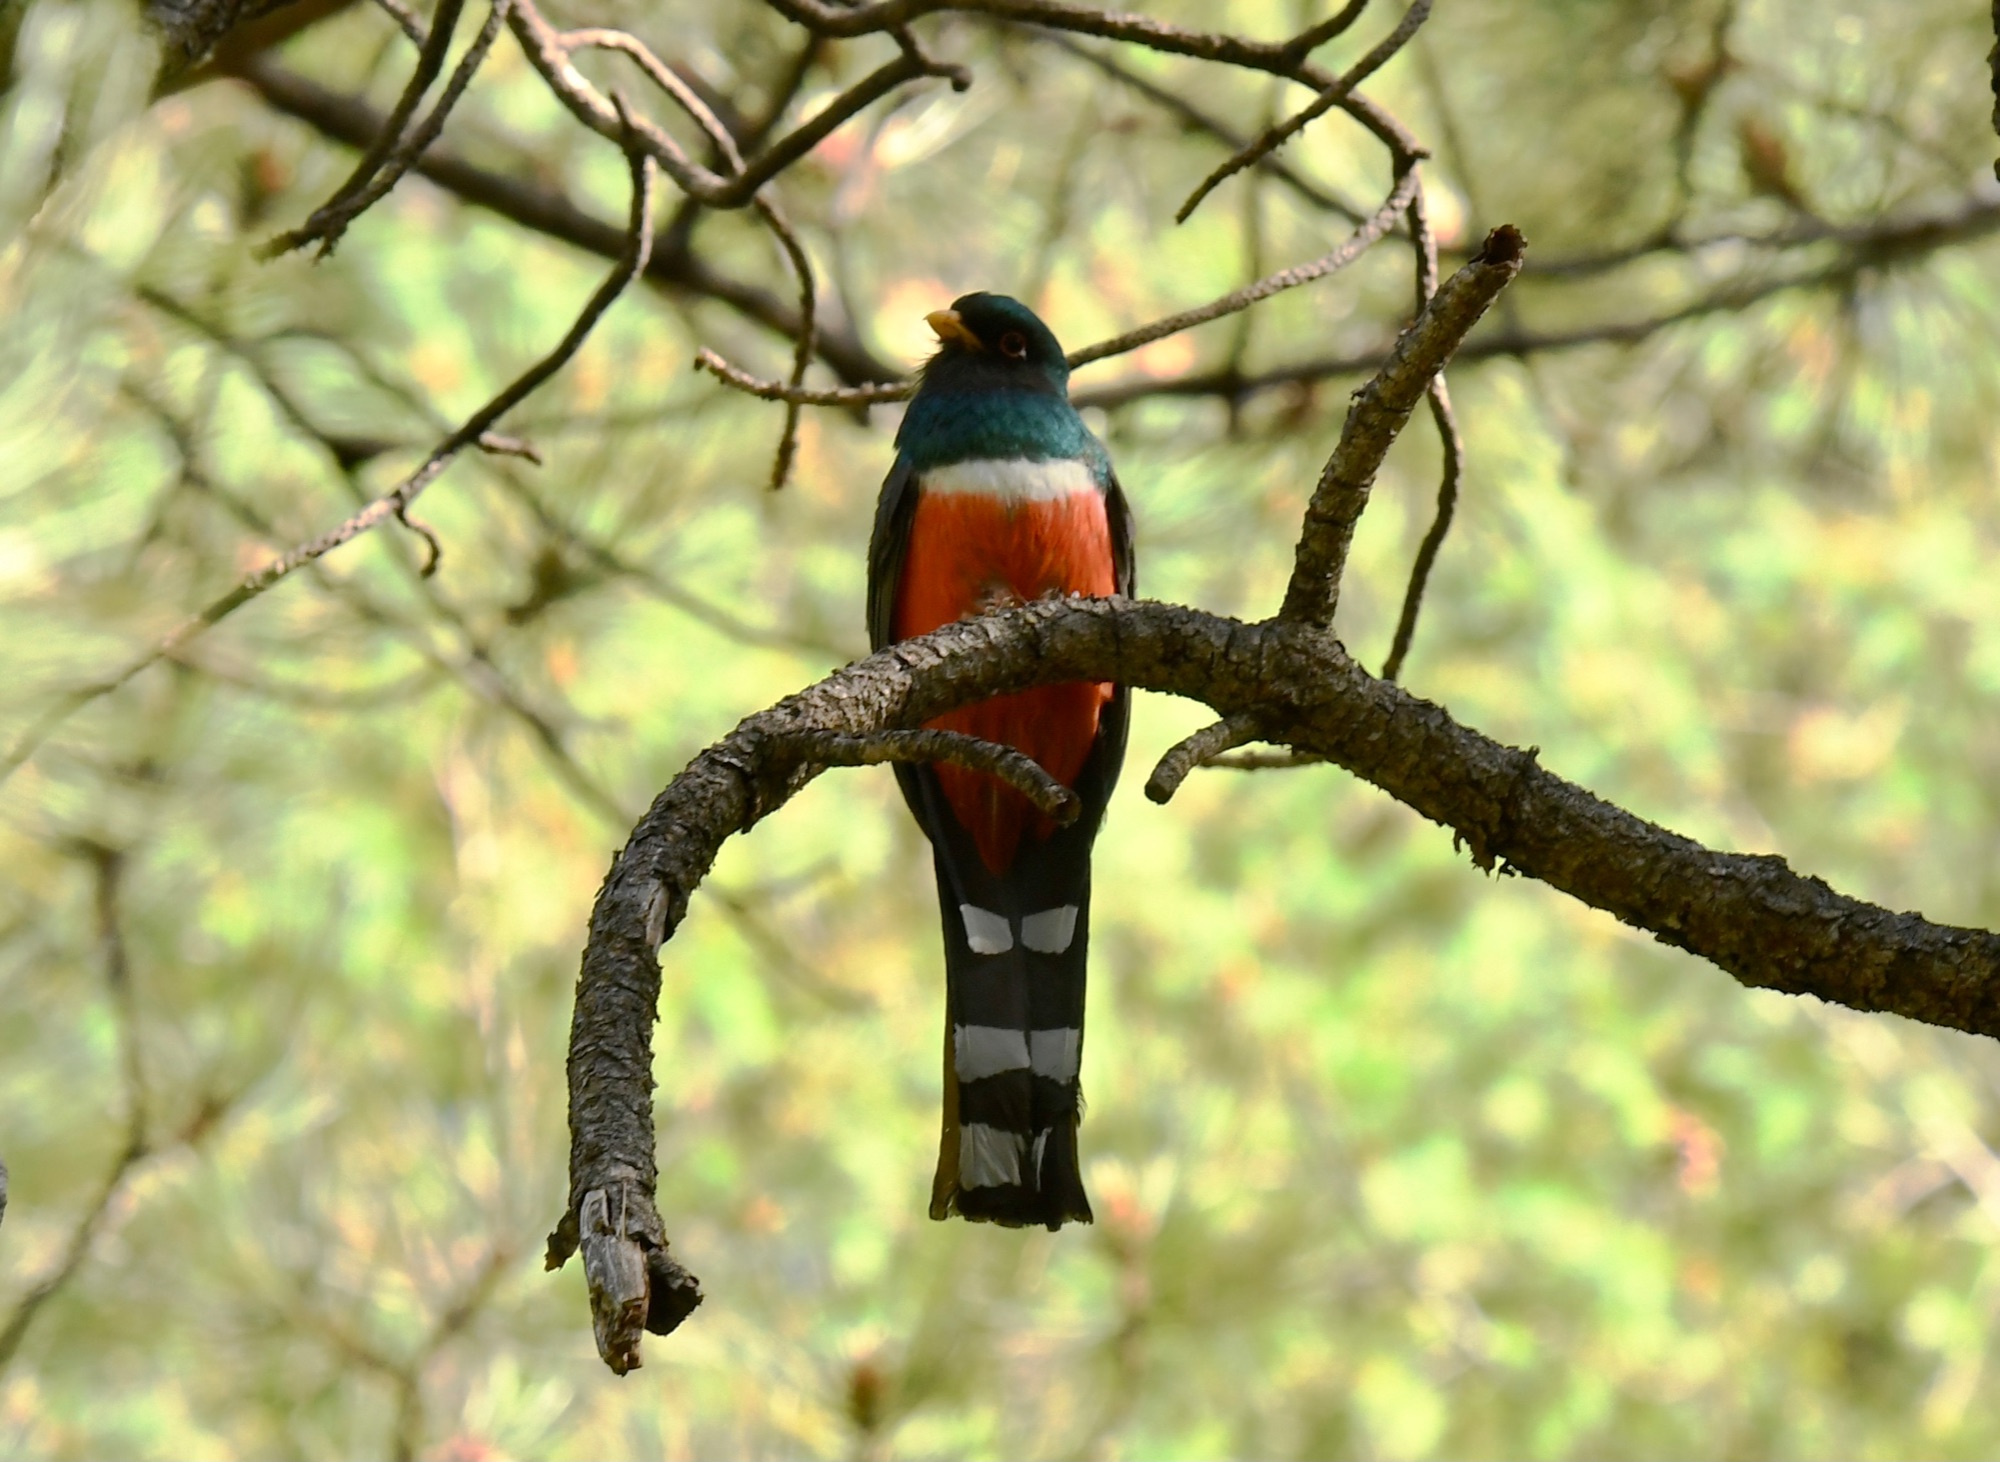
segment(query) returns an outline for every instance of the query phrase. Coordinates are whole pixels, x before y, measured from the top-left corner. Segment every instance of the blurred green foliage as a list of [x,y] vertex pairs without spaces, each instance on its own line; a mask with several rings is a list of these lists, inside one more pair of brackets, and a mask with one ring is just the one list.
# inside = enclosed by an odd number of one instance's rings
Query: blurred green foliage
[[[1528,881],[1482,877],[1440,831],[1336,770],[1197,774],[1167,810],[1137,795],[1142,772],[1200,711],[1140,696],[1129,775],[1100,844],[1083,1149],[1100,1223],[1054,1235],[929,1222],[942,974],[928,859],[884,772],[835,772],[729,849],[665,956],[657,1067],[663,1212],[709,1303],[622,1381],[595,1359],[579,1267],[545,1277],[539,1243],[565,1200],[565,1030],[585,915],[612,848],[683,760],[746,715],[860,651],[863,544],[896,413],[809,415],[793,486],[763,490],[779,415],[688,370],[699,344],[776,374],[786,348],[714,305],[635,292],[514,424],[548,459],[464,461],[423,502],[447,549],[435,580],[393,528],[342,551],[76,717],[0,791],[0,1150],[14,1177],[0,1248],[0,1323],[62,1259],[128,1139],[136,1053],[146,1149],[0,1376],[0,1454],[25,1457],[1278,1456],[1995,1456],[2000,1434],[1988,1373],[2000,1300],[2000,1064],[1990,1043],[1756,992]],[[1470,472],[1405,680],[1606,797],[1712,844],[1777,852],[1853,894],[1967,925],[2000,926],[2000,307],[1991,242],[1912,255],[1647,337],[1456,370]],[[0,734],[123,663],[272,552],[335,523],[558,336],[605,266],[407,182],[322,263],[252,256],[343,178],[352,158],[226,81],[146,104],[129,32],[101,5],[43,0],[26,10],[0,136],[0,464]],[[1511,220],[1543,260],[1617,249],[1685,209],[1700,230],[1768,233],[1798,222],[1745,139],[1778,137],[1796,193],[1845,226],[1991,194],[1982,6],[1936,0],[1742,0],[1723,30],[1735,64],[1712,68],[1716,0],[1453,0],[1376,86],[1437,154],[1428,174],[1447,244]],[[926,33],[980,76],[963,97],[931,85],[844,128],[778,188],[858,329],[898,362],[917,358],[923,312],[978,286],[1024,291],[1075,345],[1321,252],[1344,228],[1268,179],[1234,181],[1179,230],[1165,220],[1221,149],[1043,41],[948,17]],[[1137,512],[1146,592],[1243,615],[1269,612],[1351,379],[1221,402],[1156,398],[1101,418]],[[1078,380],[1368,349],[1407,308],[1408,254],[1392,243],[1336,278]],[[619,216],[623,161],[575,128],[504,42],[447,140]],[[1435,485],[1436,440],[1419,425],[1397,449],[1360,534],[1342,611],[1346,643],[1379,661]],[[754,96],[800,39],[759,6],[575,1],[563,19],[633,26],[727,92]],[[1728,247],[1515,290],[1510,322],[1550,330],[1649,315],[1744,261]],[[286,63],[387,104],[409,54],[381,14],[356,6],[288,43]],[[1131,66],[1245,125],[1299,100],[1254,77],[1132,55]],[[1358,201],[1387,187],[1378,151],[1332,118],[1286,157]],[[704,221],[704,254],[784,292],[782,264],[749,220]],[[1309,18],[1305,6],[1178,1],[1157,12],[1274,37]],[[1682,101],[1709,68],[1711,95],[1677,158]],[[802,107],[873,60],[841,49]]]

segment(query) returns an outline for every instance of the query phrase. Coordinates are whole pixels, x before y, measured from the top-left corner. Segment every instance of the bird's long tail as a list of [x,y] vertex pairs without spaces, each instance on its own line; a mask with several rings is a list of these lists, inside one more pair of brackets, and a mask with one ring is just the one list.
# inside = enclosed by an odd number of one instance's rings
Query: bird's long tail
[[1077,1140],[1089,909],[1088,843],[1079,859],[1059,858],[1030,879],[971,880],[985,887],[968,887],[939,856],[938,879],[944,926],[948,990],[944,1056],[944,1113],[938,1166],[929,1212],[935,1220],[957,1213],[973,1220],[1057,1229],[1065,1222],[1093,1220],[1078,1166]]

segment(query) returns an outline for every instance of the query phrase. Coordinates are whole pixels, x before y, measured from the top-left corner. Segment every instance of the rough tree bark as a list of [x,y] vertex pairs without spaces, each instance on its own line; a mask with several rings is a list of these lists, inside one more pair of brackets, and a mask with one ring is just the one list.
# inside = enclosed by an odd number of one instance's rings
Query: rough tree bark
[[[1716,852],[1612,805],[1539,765],[1535,749],[1504,746],[1356,664],[1329,628],[1348,545],[1381,462],[1432,378],[1521,263],[1521,238],[1504,227],[1436,296],[1357,399],[1308,509],[1285,605],[1275,618],[1251,625],[1182,606],[1119,599],[1052,601],[986,615],[889,648],[750,718],[673,780],[634,831],[599,892],[580,975],[570,1054],[572,1149],[570,1208],[548,1245],[552,1268],[583,1249],[600,1354],[619,1373],[638,1364],[641,1330],[668,1333],[702,1300],[697,1282],[670,1254],[655,1205],[651,1034],[660,987],[658,950],[679,925],[724,840],[774,811],[821,769],[810,759],[815,737],[872,735],[913,726],[972,701],[1044,684],[1103,679],[1200,701],[1220,714],[1225,735],[1190,738],[1202,758],[1254,736],[1342,766],[1455,833],[1480,867],[1533,877],[1712,962],[1745,983],[1984,1034],[2000,1034],[2000,937],[1871,906],[1791,870],[1782,858]],[[1156,801],[1170,795],[1176,776],[1155,780]],[[1196,758],[1166,757],[1182,775]]]
[[[767,118],[738,134],[679,69],[623,31],[555,29],[529,0],[496,0],[431,112],[417,115],[451,48],[462,0],[441,0],[430,24],[383,0],[419,53],[402,101],[386,116],[272,65],[262,50],[350,0],[146,0],[163,48],[163,86],[220,74],[243,78],[271,104],[364,153],[350,183],[281,246],[332,241],[408,170],[539,231],[621,260],[559,348],[441,446],[421,475],[242,583],[126,672],[70,696],[0,761],[0,778],[22,764],[65,715],[142,671],[320,555],[390,520],[437,541],[406,513],[410,499],[462,450],[530,451],[486,429],[572,354],[620,288],[649,269],[652,169],[681,187],[683,205],[650,267],[654,282],[718,299],[795,341],[792,381],[762,382],[706,353],[706,369],[788,407],[786,444],[800,405],[895,400],[905,386],[807,392],[802,374],[817,357],[857,388],[888,374],[850,335],[820,328],[810,261],[764,189],[835,129],[885,96],[932,78],[963,88],[971,74],[924,51],[911,22],[941,12],[970,12],[995,25],[1140,48],[1295,83],[1314,99],[1247,142],[1239,139],[1182,210],[1241,169],[1283,169],[1272,154],[1321,113],[1337,109],[1384,148],[1398,186],[1345,250],[1077,354],[1079,364],[1220,316],[1333,269],[1401,224],[1417,256],[1419,315],[1385,359],[1314,362],[1273,380],[1314,379],[1372,368],[1306,511],[1293,574],[1278,615],[1253,625],[1182,606],[1120,599],[1049,601],[965,621],[883,651],[748,719],[674,778],[633,831],[598,893],[579,979],[568,1066],[573,1144],[568,1208],[548,1244],[552,1268],[582,1249],[600,1354],[619,1373],[639,1364],[642,1332],[668,1333],[701,1301],[698,1282],[672,1258],[657,1208],[651,1077],[660,952],[726,839],[776,810],[829,763],[945,758],[985,767],[1056,808],[1062,793],[1002,749],[916,731],[930,717],[989,696],[1067,680],[1108,680],[1204,702],[1223,719],[1167,753],[1147,788],[1156,801],[1225,749],[1258,739],[1340,765],[1453,832],[1481,868],[1533,877],[1710,961],[1745,983],[1983,1034],[2000,1034],[2000,937],[1854,901],[1775,858],[1712,851],[1615,806],[1357,664],[1332,630],[1347,549],[1387,449],[1427,394],[1458,460],[1441,370],[1523,262],[1520,235],[1503,227],[1440,289],[1415,138],[1357,87],[1426,21],[1430,0],[1406,4],[1389,35],[1339,75],[1310,58],[1371,8],[1360,0],[1280,43],[1202,32],[1056,0],[767,0],[811,39]],[[635,182],[633,218],[623,232],[537,187],[478,169],[430,146],[503,25],[573,120],[629,153]],[[1834,266],[1700,299],[1664,320],[1740,305],[1778,289],[1851,278],[1856,270],[2000,226],[2000,209],[1975,198],[1952,216],[1855,234],[1797,221],[1762,242],[1780,250],[1830,239],[1846,251]],[[754,209],[782,244],[799,287],[798,307],[715,274],[686,244],[700,209]],[[891,40],[896,54],[787,131],[781,123],[814,56],[846,39]],[[708,142],[707,160],[573,64],[578,51],[621,50]],[[1137,392],[1243,396],[1260,382],[1230,372],[1098,390],[1107,405]],[[1674,223],[1655,240],[1588,266],[1612,267],[1654,249],[1692,249]],[[1635,339],[1661,320],[1595,327],[1576,338]],[[1537,345],[1515,335],[1488,339],[1475,353],[1518,353]],[[1423,559],[1405,607],[1398,662],[1422,594]],[[1425,554],[1448,527],[1448,492]]]

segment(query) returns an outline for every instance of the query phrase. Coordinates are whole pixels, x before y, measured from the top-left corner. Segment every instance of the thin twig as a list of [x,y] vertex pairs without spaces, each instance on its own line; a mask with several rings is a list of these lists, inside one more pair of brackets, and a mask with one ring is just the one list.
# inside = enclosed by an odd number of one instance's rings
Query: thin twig
[[1293,768],[1327,763],[1328,758],[1322,755],[1291,750],[1265,752],[1239,751],[1218,756],[1201,763],[1205,768],[1247,771]]
[[[1431,381],[1426,392],[1431,414],[1440,438],[1443,460],[1435,514],[1415,559],[1390,650],[1381,677],[1395,681],[1407,655],[1431,570],[1452,523],[1462,478],[1465,453],[1463,439],[1455,417],[1444,372],[1440,371]],[[1437,289],[1440,272],[1436,239],[1428,218],[1426,197],[1420,187],[1412,198],[1409,215],[1417,262],[1416,277],[1417,306],[1420,311],[1428,306]]]
[[[499,171],[477,166],[439,145],[417,160],[413,171],[462,200],[491,211],[524,228],[614,261],[622,256],[627,238],[624,227],[583,209],[563,192],[539,187]],[[381,129],[381,114],[357,97],[338,94],[260,55],[235,61],[231,73],[248,83],[271,107],[350,147],[365,148]],[[713,300],[790,340],[796,340],[800,324],[791,301],[725,272],[686,250],[670,248],[671,236],[661,229],[645,278],[669,294]],[[843,380],[854,382],[893,380],[897,372],[862,345],[849,329],[829,330],[823,323],[817,334],[819,357]]]
[[[817,290],[810,259],[800,239],[775,203],[760,194],[755,206],[784,251],[798,282],[802,327],[796,341],[788,390],[795,393],[800,389],[814,353],[817,330]],[[802,403],[793,399],[787,400],[784,421],[771,472],[770,485],[772,492],[784,488],[796,453]]]
[[622,30],[604,27],[588,27],[555,33],[554,42],[566,55],[581,49],[605,49],[617,51],[630,57],[663,92],[685,111],[723,155],[733,171],[741,171],[742,160],[733,135],[714,112],[687,83],[638,38]]
[[[559,33],[555,42],[569,53],[585,47],[616,50],[626,55],[701,128],[734,177],[743,171],[743,159],[733,134],[693,89],[643,42],[624,31],[610,28],[585,28]],[[809,257],[798,236],[774,201],[759,191],[750,200],[783,251],[798,284],[801,322],[795,341],[793,367],[787,389],[797,392],[817,346],[817,291]],[[801,402],[789,400],[769,483],[773,492],[782,488],[788,478],[796,448]]]
[[[1181,121],[1186,127],[1213,137],[1234,152],[1248,145],[1250,139],[1176,92],[1123,65],[1115,56],[1101,53],[1058,31],[1048,36],[1049,43],[1088,64]],[[1260,158],[1255,166],[1280,180],[1306,201],[1358,224],[1365,217],[1357,207],[1312,181],[1275,155]]]
[[1358,20],[1371,0],[1349,0],[1343,8],[1325,20],[1302,31],[1285,45],[1285,50],[1301,58],[1320,46],[1346,32]]
[[1337,444],[1308,505],[1293,572],[1279,616],[1321,626],[1330,624],[1337,605],[1339,585],[1355,526],[1366,505],[1377,470],[1415,404],[1475,323],[1519,270],[1525,242],[1517,230],[1504,224],[1489,235],[1481,252],[1440,289],[1427,308],[1399,338],[1387,364],[1356,395]]
[[441,133],[445,123],[489,53],[513,0],[493,0],[487,19],[454,70],[436,104],[393,150],[373,178],[350,198],[317,211],[304,227],[282,236],[266,249],[267,254],[282,253],[318,238],[320,258],[332,252],[352,222],[394,188]]
[[1269,129],[1214,170],[1193,191],[1175,214],[1175,222],[1184,222],[1216,186],[1278,148],[1327,111],[1347,100],[1357,86],[1396,54],[1418,30],[1430,12],[1434,0],[1415,0],[1392,32],[1318,94],[1314,101],[1285,121]]
[[682,191],[711,208],[730,209],[748,205],[762,186],[811,151],[843,123],[898,87],[927,75],[945,75],[956,84],[964,74],[956,68],[938,67],[913,49],[899,49],[897,56],[873,71],[727,177],[695,161],[669,134],[645,117],[621,118],[617,107],[573,65],[561,34],[542,17],[531,0],[515,0],[510,22],[532,64],[573,115],[586,126],[615,141],[629,131]]
[[[282,253],[317,235],[314,222],[330,215],[360,193],[374,178],[403,137],[412,115],[443,67],[465,0],[440,0],[413,72],[378,134],[347,179],[301,229],[279,237],[266,246],[266,255]],[[286,242],[297,234],[298,243]]]
[[[1817,232],[1811,238],[1844,241],[1846,254],[1831,263],[1807,270],[1757,276],[1748,271],[1679,306],[1635,319],[1601,321],[1563,330],[1495,330],[1464,346],[1453,358],[1461,362],[1506,358],[1519,359],[1596,344],[1635,344],[1678,325],[1713,314],[1740,312],[1764,300],[1789,291],[1847,287],[1865,270],[1886,268],[2000,231],[2000,204],[1975,204],[1950,217],[1913,219],[1885,229]],[[1155,396],[1218,396],[1241,398],[1264,391],[1375,371],[1387,362],[1394,347],[1377,347],[1348,355],[1298,361],[1251,375],[1235,376],[1211,370],[1168,379],[1118,380],[1072,393],[1076,405],[1110,409]]]
[[1283,270],[1195,309],[1172,315],[1111,339],[1071,352],[1067,360],[1073,368],[1132,351],[1152,342],[1246,309],[1266,298],[1333,273],[1351,263],[1393,228],[1398,217],[1406,210],[1419,185],[1415,167],[1404,170],[1388,199],[1341,244],[1316,260]]
[[93,865],[94,902],[105,982],[117,1032],[125,1114],[123,1142],[94,1197],[72,1229],[57,1262],[28,1289],[0,1329],[0,1372],[12,1361],[36,1315],[82,1268],[116,1198],[133,1169],[149,1155],[149,1102],[138,1028],[138,1014],[120,913],[120,896],[125,856],[119,850],[92,843],[81,848]]
[[1463,474],[1465,448],[1442,373],[1431,381],[1427,394],[1431,414],[1441,440],[1443,463],[1433,520],[1422,541],[1412,567],[1391,648],[1382,671],[1383,680],[1397,680],[1413,639],[1415,626],[1432,568],[1452,523]]
[[778,13],[820,35],[835,38],[890,31],[925,15],[945,11],[985,15],[1001,20],[1128,43],[1163,53],[1279,75],[1323,87],[1331,78],[1302,60],[1295,40],[1277,43],[1259,42],[1232,34],[1192,30],[1143,15],[1064,3],[1059,0],[885,0],[850,6],[839,0],[767,0]]
[[1159,804],[1167,803],[1196,766],[1206,764],[1213,758],[1258,737],[1258,721],[1248,714],[1227,717],[1211,724],[1181,740],[1162,756],[1145,784],[1144,791],[1149,800]]
[[732,387],[761,399],[819,406],[856,407],[890,403],[910,399],[918,386],[913,378],[864,386],[809,389],[755,376],[730,363],[712,349],[702,348],[695,354],[694,368],[711,374]]
[[477,443],[498,420],[547,381],[576,353],[610,305],[644,269],[652,240],[651,215],[655,176],[650,158],[636,149],[629,153],[633,183],[629,246],[625,257],[591,297],[560,343],[446,437],[415,472],[339,525],[293,549],[249,575],[115,675],[70,692],[28,727],[0,764],[0,783],[13,774],[63,721],[83,707],[116,690],[155,663],[176,656],[182,648],[236,610],[302,568],[391,519],[405,515],[411,503],[444,471],[462,450]]
[[422,20],[399,0],[374,0],[375,4],[392,18],[410,41],[420,48],[426,44],[427,30]]
[[1014,748],[956,732],[925,729],[876,732],[868,735],[845,735],[829,732],[803,732],[782,738],[776,749],[798,763],[820,766],[864,766],[888,763],[946,763],[991,775],[1013,788],[1061,825],[1075,821],[1081,806],[1074,792],[1050,775],[1035,760]]
[[[1067,361],[1073,369],[1138,349],[1151,342],[1238,312],[1276,294],[1315,281],[1348,265],[1389,232],[1407,207],[1417,185],[1413,169],[1404,173],[1387,200],[1340,245],[1317,259],[1278,272],[1199,307],[1157,320],[1134,330],[1069,353]],[[864,406],[906,399],[917,389],[914,378],[878,386],[805,389],[793,382],[780,382],[753,376],[706,347],[697,353],[694,368],[709,372],[728,385],[762,399],[785,402],[792,406]]]

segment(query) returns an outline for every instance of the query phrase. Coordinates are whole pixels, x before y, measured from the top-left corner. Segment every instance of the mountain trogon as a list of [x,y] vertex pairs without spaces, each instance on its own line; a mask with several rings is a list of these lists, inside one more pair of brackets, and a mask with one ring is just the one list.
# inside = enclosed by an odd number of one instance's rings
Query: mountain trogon
[[[988,699],[927,724],[1016,748],[1077,794],[1082,814],[1063,828],[994,776],[946,765],[897,765],[902,793],[933,846],[943,928],[947,978],[943,1129],[929,1213],[1020,1226],[1092,1219],[1076,1155],[1092,845],[1121,766],[1127,734],[1128,692],[1110,683],[1067,683]],[[1106,451],[1068,401],[1066,360],[1052,332],[1029,308],[1006,296],[976,292],[927,317],[940,342],[897,434],[898,455],[881,491],[870,548],[868,614],[874,649],[989,609],[1055,596],[1134,593],[1131,519]]]

